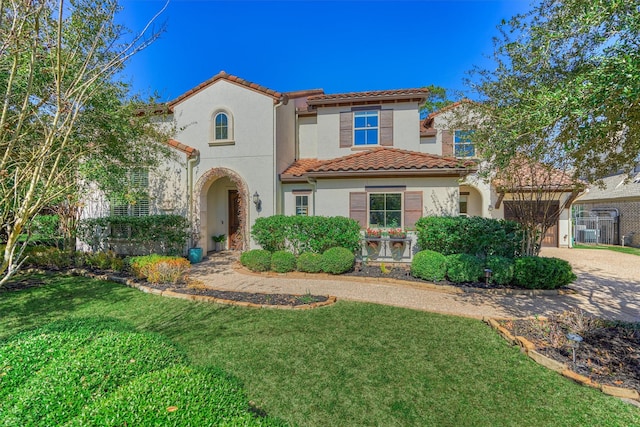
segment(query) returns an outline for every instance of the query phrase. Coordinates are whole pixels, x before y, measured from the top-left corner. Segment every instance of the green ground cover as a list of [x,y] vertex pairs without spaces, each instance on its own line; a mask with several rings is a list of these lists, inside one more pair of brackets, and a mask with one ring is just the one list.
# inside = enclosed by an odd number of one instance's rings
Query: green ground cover
[[593,245],[579,244],[575,244],[573,248],[580,249],[601,249],[634,255],[640,256],[640,248],[618,246],[614,245]]
[[[333,426],[377,425],[428,426],[617,426],[640,425],[640,410],[619,400],[574,383],[534,363],[480,321],[370,304],[342,302],[330,307],[306,311],[252,309],[191,302],[150,295],[116,284],[83,278],[59,276],[40,276],[46,286],[0,293],[0,347],[16,340],[16,334],[63,320],[67,324],[76,322],[104,322],[104,329],[112,330],[111,324],[126,325],[129,334],[150,333],[160,341],[147,345],[152,350],[167,340],[179,350],[174,359],[157,362],[158,368],[111,392],[95,406],[105,421],[110,414],[128,411],[125,396],[131,396],[145,384],[145,375],[156,375],[159,382],[176,370],[162,364],[178,363],[181,369],[196,370],[198,376],[187,389],[199,390],[209,381],[210,371],[218,368],[240,381],[248,398],[268,414],[294,425]],[[0,410],[0,425],[12,424],[6,415],[16,410],[5,397]],[[20,395],[37,392],[23,387]],[[72,361],[60,359],[61,366],[71,365]],[[0,388],[7,387],[3,376]],[[60,372],[55,364],[52,372]]]

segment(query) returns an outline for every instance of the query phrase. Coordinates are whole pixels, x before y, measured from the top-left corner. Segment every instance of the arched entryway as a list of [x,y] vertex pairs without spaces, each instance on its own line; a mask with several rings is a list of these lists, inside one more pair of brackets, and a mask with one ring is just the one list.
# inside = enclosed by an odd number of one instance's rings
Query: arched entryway
[[198,179],[194,189],[194,216],[197,228],[200,232],[200,244],[206,252],[214,248],[212,236],[223,234],[227,236],[225,248],[233,250],[243,250],[248,247],[248,191],[246,183],[236,172],[225,168],[212,168]]
[[459,188],[459,195],[460,205],[459,212],[461,215],[472,216],[484,216],[483,207],[483,197],[479,190],[470,185],[461,185]]

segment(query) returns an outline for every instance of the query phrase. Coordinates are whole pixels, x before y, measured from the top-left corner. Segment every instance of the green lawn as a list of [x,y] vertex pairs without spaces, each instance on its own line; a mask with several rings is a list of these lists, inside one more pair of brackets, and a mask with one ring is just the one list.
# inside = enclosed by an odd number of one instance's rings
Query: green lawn
[[580,249],[601,249],[613,251],[623,253],[640,256],[640,248],[618,246],[614,245],[593,245],[579,244],[575,244],[573,248]]
[[116,284],[81,278],[55,276],[44,278],[48,285],[23,291],[0,293],[0,340],[8,340],[17,333],[61,319],[112,319],[137,331],[156,333],[172,342],[187,355],[191,365],[207,369],[218,367],[243,382],[247,396],[270,415],[293,425],[336,426],[382,425],[393,426],[617,426],[640,425],[640,410],[590,388],[580,386],[535,364],[480,321],[370,304],[340,302],[334,306],[307,311],[265,310],[195,303],[150,295]]

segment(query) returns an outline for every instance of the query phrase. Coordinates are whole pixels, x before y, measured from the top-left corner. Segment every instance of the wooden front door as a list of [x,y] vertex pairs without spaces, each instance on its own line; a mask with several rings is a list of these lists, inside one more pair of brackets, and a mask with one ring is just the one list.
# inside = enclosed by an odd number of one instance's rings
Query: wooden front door
[[239,195],[237,190],[228,190],[228,197],[228,245],[230,250],[241,250],[241,239],[238,238],[238,232],[240,223],[239,212]]

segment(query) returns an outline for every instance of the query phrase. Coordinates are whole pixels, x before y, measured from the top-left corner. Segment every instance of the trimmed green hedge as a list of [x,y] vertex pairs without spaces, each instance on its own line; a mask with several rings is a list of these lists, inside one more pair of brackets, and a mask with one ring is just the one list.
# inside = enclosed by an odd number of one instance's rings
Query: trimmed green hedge
[[514,282],[517,286],[530,289],[555,289],[566,286],[574,281],[578,277],[573,273],[571,265],[567,261],[556,258],[536,257],[531,256],[515,259]]
[[523,237],[521,226],[517,222],[478,217],[441,217],[432,216],[420,218],[416,223],[418,237],[418,244],[421,250],[432,250],[447,255],[464,253],[482,257],[497,255],[512,258],[519,256]]
[[322,253],[331,247],[343,247],[354,253],[360,248],[360,228],[358,222],[352,219],[338,216],[334,217],[312,216],[290,216],[276,215],[257,219],[251,231],[251,235],[257,243],[261,245],[263,249],[273,252],[281,250],[288,250],[295,254],[307,252]]
[[313,273],[318,273],[322,271],[322,255],[320,254],[309,252],[305,252],[300,255],[297,260],[297,270],[302,272]]
[[498,256],[491,256],[486,259],[486,267],[492,271],[490,282],[500,285],[507,285],[511,283],[513,279],[514,269],[514,259]]
[[322,269],[325,273],[334,274],[342,274],[352,269],[355,262],[355,255],[348,249],[340,247],[335,247],[327,250],[323,253],[321,261],[322,265]]
[[296,268],[296,257],[292,253],[285,251],[275,251],[271,256],[271,270],[276,272],[283,273],[294,271]]
[[145,254],[158,253],[165,255],[177,255],[182,254],[189,236],[190,223],[187,219],[179,215],[149,215],[147,216],[114,216],[85,219],[81,221],[78,231],[78,237],[91,246],[94,252],[107,249],[111,240],[124,241],[134,244],[138,250],[142,250]]
[[415,277],[430,281],[443,281],[446,275],[446,257],[443,255],[437,252],[429,250],[424,250],[415,254],[411,264],[411,274]]
[[241,264],[246,267],[251,271],[260,272],[269,271],[271,268],[271,252],[263,249],[253,249],[255,250],[250,250],[241,254],[240,259]]
[[484,270],[482,261],[478,257],[467,254],[454,254],[446,256],[446,261],[447,277],[449,281],[456,283],[462,283],[477,282],[480,278],[484,276]]

